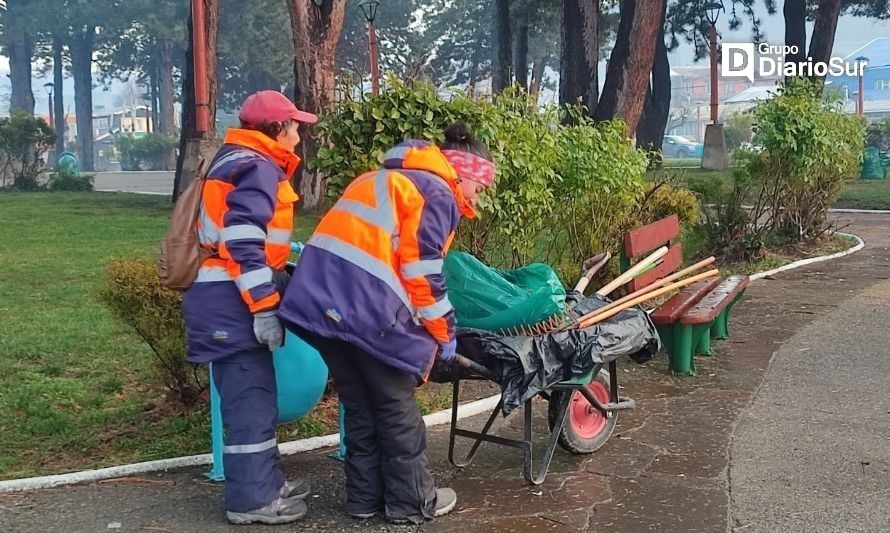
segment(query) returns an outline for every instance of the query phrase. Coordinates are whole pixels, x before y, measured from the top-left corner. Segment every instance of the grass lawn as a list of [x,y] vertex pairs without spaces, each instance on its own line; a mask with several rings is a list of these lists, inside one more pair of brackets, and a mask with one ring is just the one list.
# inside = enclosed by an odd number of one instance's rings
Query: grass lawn
[[846,186],[835,206],[841,208],[869,209],[890,210],[890,179],[883,179],[881,180],[859,180],[852,182]]
[[[174,413],[163,405],[164,392],[154,374],[152,353],[128,327],[115,321],[96,295],[108,260],[115,257],[140,258],[152,257],[166,228],[170,207],[166,197],[110,193],[1,193],[0,198],[0,451],[0,478],[13,478],[168,457],[209,451],[209,423],[206,408],[188,414]],[[282,427],[288,435],[317,430],[319,423],[310,417],[300,427]],[[298,216],[298,237],[306,238],[317,220]]]

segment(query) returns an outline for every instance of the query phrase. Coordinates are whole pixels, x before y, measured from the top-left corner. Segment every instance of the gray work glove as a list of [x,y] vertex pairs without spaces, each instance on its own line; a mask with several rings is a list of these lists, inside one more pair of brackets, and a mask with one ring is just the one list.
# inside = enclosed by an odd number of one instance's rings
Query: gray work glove
[[253,317],[253,331],[259,343],[267,345],[271,352],[283,345],[283,330],[275,310],[270,310],[254,313]]

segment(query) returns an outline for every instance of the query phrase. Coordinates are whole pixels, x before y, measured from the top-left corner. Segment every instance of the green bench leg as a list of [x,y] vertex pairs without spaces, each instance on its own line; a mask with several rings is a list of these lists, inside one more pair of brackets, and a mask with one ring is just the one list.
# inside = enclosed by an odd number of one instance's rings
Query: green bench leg
[[707,323],[698,325],[690,326],[695,344],[695,353],[701,355],[710,356],[714,353],[711,347],[710,342],[711,335],[710,332],[713,323]]
[[711,332],[711,338],[718,339],[724,340],[729,338],[729,316],[734,305],[740,300],[744,293],[743,290],[715,319]]
[[694,349],[693,328],[675,322],[671,327],[671,342],[667,344],[669,355],[669,370],[674,373],[691,376],[695,374],[693,353]]

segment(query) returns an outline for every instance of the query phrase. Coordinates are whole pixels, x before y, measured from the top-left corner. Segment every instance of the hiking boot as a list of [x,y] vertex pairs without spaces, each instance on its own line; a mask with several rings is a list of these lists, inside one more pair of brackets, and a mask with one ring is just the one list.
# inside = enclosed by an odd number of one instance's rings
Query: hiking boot
[[[436,488],[436,502],[434,510],[433,517],[440,517],[451,512],[456,507],[457,497],[455,491],[450,488]],[[398,525],[405,524],[412,522],[416,524],[418,522],[407,517],[400,517],[386,516],[388,522]]]
[[241,525],[255,523],[270,524],[280,524],[294,522],[304,517],[307,512],[307,506],[303,500],[289,499],[279,497],[271,503],[263,507],[245,512],[239,512],[227,511],[227,518],[232,524]]
[[292,481],[286,481],[280,491],[280,497],[287,499],[294,499],[301,500],[307,497],[311,491],[310,485],[305,480],[299,479]]

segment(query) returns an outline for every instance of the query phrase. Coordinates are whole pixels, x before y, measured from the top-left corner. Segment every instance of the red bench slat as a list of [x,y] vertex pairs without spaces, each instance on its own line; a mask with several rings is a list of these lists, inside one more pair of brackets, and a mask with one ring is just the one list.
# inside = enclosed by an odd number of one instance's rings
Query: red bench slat
[[679,219],[677,215],[672,215],[632,231],[626,234],[624,240],[624,252],[627,258],[635,258],[653,250],[663,245],[678,236],[680,232]]
[[664,325],[671,324],[677,321],[685,312],[691,308],[705,296],[720,284],[721,280],[718,276],[696,282],[684,288],[677,294],[671,298],[649,315],[655,325]]
[[730,303],[735,299],[737,295],[747,287],[749,280],[748,276],[735,275],[724,280],[708,294],[702,298],[699,302],[680,317],[680,323],[687,325],[703,324],[714,320],[719,313]]
[[680,243],[675,243],[670,247],[668,252],[662,259],[662,263],[656,267],[632,280],[629,284],[629,291],[634,292],[658,280],[666,277],[677,270],[682,264],[682,252]]

